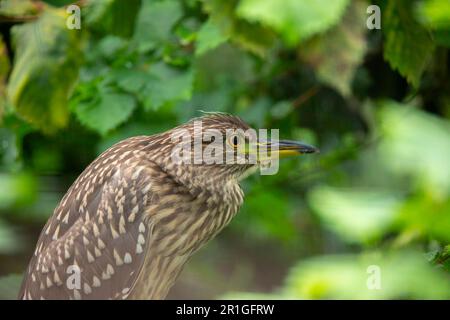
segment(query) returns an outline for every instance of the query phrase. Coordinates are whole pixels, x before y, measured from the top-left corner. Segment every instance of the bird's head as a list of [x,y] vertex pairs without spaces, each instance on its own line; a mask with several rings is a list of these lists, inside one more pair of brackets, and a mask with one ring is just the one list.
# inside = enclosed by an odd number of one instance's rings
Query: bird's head
[[285,157],[319,152],[317,148],[301,142],[286,140],[278,140],[278,130],[265,131],[261,129],[256,131],[238,117],[222,113],[209,113],[203,116],[192,120],[185,124],[159,135],[159,153],[160,164],[168,171],[172,172],[179,178],[198,185],[207,183],[215,185],[232,180],[239,181],[259,168],[270,169],[275,163],[278,170],[278,159]]

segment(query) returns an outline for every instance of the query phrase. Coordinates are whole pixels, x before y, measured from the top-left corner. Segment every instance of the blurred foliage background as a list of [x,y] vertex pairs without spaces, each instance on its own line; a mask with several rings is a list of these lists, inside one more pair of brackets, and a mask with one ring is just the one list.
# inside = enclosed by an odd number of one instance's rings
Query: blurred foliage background
[[[198,110],[229,112],[240,116],[256,128],[279,128],[282,137],[304,140],[320,147],[322,154],[283,161],[276,176],[254,176],[242,183],[247,197],[241,212],[224,232],[193,257],[168,298],[211,298],[366,299],[423,298],[450,299],[450,98],[449,65],[450,30],[450,0],[381,0],[369,2],[357,0],[160,0],[91,0],[75,2],[81,9],[81,29],[68,29],[67,22],[73,22],[73,12],[66,10],[71,1],[0,0],[0,256],[0,298],[14,298],[42,226],[72,182],[97,155],[116,142],[129,136],[159,132],[199,115]],[[370,30],[366,23],[373,13],[367,7],[373,3],[381,8],[381,29]],[[367,285],[374,265],[381,273],[381,288],[372,291]]]

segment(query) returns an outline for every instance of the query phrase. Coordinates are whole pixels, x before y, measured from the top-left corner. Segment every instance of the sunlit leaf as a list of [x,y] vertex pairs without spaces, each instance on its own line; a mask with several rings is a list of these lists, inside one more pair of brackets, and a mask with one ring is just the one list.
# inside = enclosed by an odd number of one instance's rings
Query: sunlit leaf
[[100,95],[97,100],[91,101],[84,101],[75,105],[75,110],[74,111],[81,123],[103,135],[107,133],[122,123],[129,118],[136,106],[135,98],[125,93],[116,92],[108,89],[102,89]]
[[82,55],[80,49],[82,40],[80,32],[66,28],[66,15],[65,10],[47,9],[37,21],[14,27],[12,31],[16,45],[16,54],[12,73],[8,85],[8,96],[19,115],[45,132],[52,132],[67,125],[68,117],[68,100],[78,76],[78,71]]
[[253,21],[259,22],[273,28],[282,34],[288,44],[294,44],[299,41],[304,40],[315,34],[323,32],[337,23],[342,16],[345,8],[349,2],[348,0],[338,0],[334,1],[320,0],[313,1],[303,0],[287,0],[283,1],[275,0],[242,0],[238,6],[237,13],[240,17]]
[[12,175],[12,174],[0,173],[0,209],[10,208],[10,207],[27,204],[31,203],[35,198],[37,189],[36,182],[33,176],[29,174],[24,173]]
[[203,2],[204,4],[205,11],[209,13],[209,19],[220,31],[220,33],[228,38],[233,42],[246,50],[262,57],[266,56],[268,49],[274,44],[276,37],[274,33],[271,29],[260,24],[256,23],[240,18],[235,14],[237,2],[236,0],[225,1],[217,0],[209,0]]
[[38,5],[34,2],[30,0],[2,0],[0,4],[0,15],[11,17],[22,17],[35,15],[38,11]]
[[209,20],[203,24],[197,35],[197,40],[196,55],[200,55],[207,51],[212,49],[216,47],[227,40],[228,37],[222,33],[220,29],[210,20]]
[[447,0],[425,0],[418,3],[416,10],[417,13],[422,22],[428,25],[434,29],[450,29],[450,2]]
[[[409,252],[399,252],[390,254],[371,254],[359,256],[326,256],[301,262],[292,270],[288,277],[284,294],[293,298],[320,299],[399,299],[403,298],[428,299],[450,299],[450,284],[444,274],[435,269],[424,260],[421,254]],[[379,276],[379,281],[375,278]]]
[[450,194],[450,168],[449,164],[450,154],[450,122],[444,120],[430,114],[393,102],[386,102],[380,112],[380,117],[379,121],[383,138],[382,142],[380,146],[380,150],[386,165],[400,174],[406,174],[414,178],[417,183],[429,190],[436,196],[443,198]]
[[450,285],[444,273],[427,263],[418,252],[397,252],[388,254],[374,253],[359,255],[338,255],[313,258],[302,261],[291,269],[283,287],[269,294],[264,294],[244,292],[235,292],[225,295],[225,299],[350,299],[354,300],[371,299],[450,299]]
[[393,222],[396,217],[396,210],[399,205],[399,199],[393,195],[382,191],[345,190],[328,187],[318,187],[309,193],[308,198],[310,205],[323,220],[327,226],[349,241],[366,243],[378,239],[391,227]]
[[424,237],[431,237],[434,239],[444,241],[449,244],[450,240],[450,198],[437,198],[434,194],[431,193],[427,195],[420,194],[412,196],[405,202],[400,211],[398,222],[404,229],[415,232]]
[[450,49],[450,2],[447,0],[425,0],[417,3],[416,8],[416,14],[420,22],[424,25],[429,28],[433,31],[433,37],[435,42],[439,45],[445,46]]

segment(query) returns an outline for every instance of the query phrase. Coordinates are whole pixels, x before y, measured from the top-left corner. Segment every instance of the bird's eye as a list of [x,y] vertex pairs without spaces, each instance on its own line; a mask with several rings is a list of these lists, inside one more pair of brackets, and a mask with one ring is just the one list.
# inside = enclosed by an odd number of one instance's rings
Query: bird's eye
[[236,147],[239,143],[239,138],[236,134],[236,136],[233,136],[230,140],[230,144],[234,147]]

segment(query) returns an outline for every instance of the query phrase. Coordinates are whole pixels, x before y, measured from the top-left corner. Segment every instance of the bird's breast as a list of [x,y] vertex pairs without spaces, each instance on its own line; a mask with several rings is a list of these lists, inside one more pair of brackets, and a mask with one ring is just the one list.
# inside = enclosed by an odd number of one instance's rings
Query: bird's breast
[[152,242],[141,275],[141,279],[136,282],[140,284],[134,289],[133,298],[140,298],[163,299],[178,276],[184,265],[193,253],[204,245],[221,231],[237,213],[243,200],[243,193],[238,186],[230,190],[224,190],[220,193],[199,195],[194,198],[186,194],[177,193],[176,199],[169,193],[159,198],[158,204],[154,205],[152,219],[147,220],[152,231]]
[[162,199],[161,204],[155,208],[155,213],[154,218],[149,222],[153,224],[153,238],[157,246],[165,256],[180,255],[185,255],[194,252],[211,239],[227,225],[236,214],[239,208],[241,201],[230,201],[223,195],[221,201],[212,201],[213,197],[198,197],[194,199],[187,197],[180,199],[177,205],[169,206],[165,205],[166,202]]

